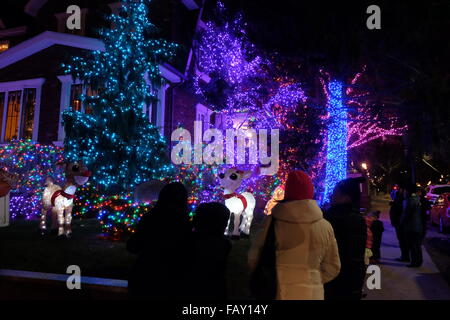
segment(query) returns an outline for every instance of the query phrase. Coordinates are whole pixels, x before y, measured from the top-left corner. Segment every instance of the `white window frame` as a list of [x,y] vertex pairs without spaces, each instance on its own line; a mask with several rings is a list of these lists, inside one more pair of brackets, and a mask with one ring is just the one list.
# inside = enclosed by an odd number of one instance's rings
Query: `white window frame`
[[6,120],[8,105],[8,100],[9,92],[16,91],[21,91],[20,111],[18,120],[19,126],[18,134],[18,138],[21,139],[21,128],[23,101],[23,93],[24,89],[36,89],[36,100],[34,113],[33,126],[32,141],[38,141],[40,111],[41,99],[42,86],[45,81],[45,78],[35,78],[33,79],[29,79],[16,81],[4,82],[0,82],[0,92],[5,93],[4,102],[3,114],[1,126],[1,130],[0,141],[3,143],[7,143],[4,139],[5,132],[6,128]]
[[[213,111],[204,105],[198,102],[195,106],[195,110],[196,114],[195,119],[197,121],[202,121],[201,117],[203,116],[202,131],[203,132],[210,128],[211,116],[213,113]],[[195,143],[201,143],[201,141],[195,141]],[[203,139],[203,137],[196,137],[199,139]]]
[[[165,120],[166,98],[166,91],[171,85],[167,82],[163,80],[161,84],[156,90],[157,99],[156,108],[156,123],[153,124],[159,129],[161,135],[164,135]],[[153,114],[152,108],[154,104],[148,105],[143,104],[143,112],[148,115],[148,121],[152,124],[152,112]],[[144,76],[147,85],[151,87],[151,83],[148,77],[148,71]],[[163,76],[168,77],[167,75],[173,75],[169,72],[165,72],[167,69],[161,69]],[[172,79],[168,81],[175,80],[181,81],[178,79]]]
[[[71,86],[77,84],[82,84],[82,82],[78,79],[73,80],[72,75],[61,75],[57,77],[61,83],[61,89],[60,106],[58,122],[58,137],[57,141],[53,141],[55,145],[62,145],[65,137],[65,133],[64,128],[62,124],[62,115],[64,111],[70,108],[70,100]],[[166,83],[163,83],[157,90],[157,95],[158,101],[156,105],[156,123],[154,124],[159,130],[161,134],[164,134],[165,120],[166,94],[166,90],[169,88],[170,84]],[[148,107],[149,122],[151,123],[152,119],[151,118],[152,115],[151,106],[143,105],[143,112],[146,113]],[[82,93],[86,94],[87,87],[83,85]],[[85,106],[83,103],[81,111],[84,112]],[[148,81],[146,75],[146,80]]]
[[[82,94],[85,95],[87,94],[87,86],[83,84],[82,80],[76,79],[74,81],[71,75],[61,75],[56,78],[61,82],[61,86],[60,107],[58,121],[58,140],[53,143],[60,146],[64,140],[65,136],[65,132],[62,123],[62,115],[65,110],[70,109],[70,101],[71,89],[72,85],[77,85],[82,84]],[[84,102],[81,106],[81,112],[85,112],[85,105]]]

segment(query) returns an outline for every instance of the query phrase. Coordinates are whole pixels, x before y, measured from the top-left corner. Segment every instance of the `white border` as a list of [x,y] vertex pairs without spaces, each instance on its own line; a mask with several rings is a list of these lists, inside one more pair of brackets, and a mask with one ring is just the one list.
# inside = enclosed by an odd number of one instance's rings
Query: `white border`
[[[36,100],[34,113],[33,126],[32,140],[37,142],[38,138],[40,111],[42,86],[45,81],[45,78],[35,78],[33,79],[29,79],[16,81],[4,82],[0,82],[0,92],[5,92],[5,96],[2,121],[1,126],[1,132],[0,141],[4,142],[4,137],[5,131],[7,110],[8,104],[8,92],[13,91],[22,91],[27,88],[32,88],[36,89]],[[21,97],[19,119],[18,118],[19,124],[19,139],[20,137],[21,118],[23,105],[23,91]]]

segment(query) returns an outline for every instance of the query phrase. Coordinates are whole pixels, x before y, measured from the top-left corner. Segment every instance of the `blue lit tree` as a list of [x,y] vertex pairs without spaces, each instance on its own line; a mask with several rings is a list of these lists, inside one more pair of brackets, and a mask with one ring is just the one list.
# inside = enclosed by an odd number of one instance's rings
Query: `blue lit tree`
[[94,95],[81,97],[85,104],[89,106],[90,113],[69,110],[64,113],[63,118],[66,135],[65,142],[65,155],[68,160],[83,160],[93,173],[93,182],[98,185],[104,195],[125,194],[132,190],[139,183],[164,176],[172,169],[167,153],[165,140],[159,133],[158,129],[150,124],[143,111],[143,105],[156,101],[156,89],[161,80],[158,64],[174,56],[177,46],[164,40],[155,39],[156,27],[148,20],[148,5],[151,0],[125,0],[119,15],[110,15],[108,19],[114,27],[101,30],[100,34],[105,46],[105,51],[94,51],[86,57],[74,57],[70,64],[65,66],[67,73],[91,86]]
[[343,97],[343,83],[337,80],[332,80],[328,85],[329,99],[327,109],[329,115],[329,119],[327,128],[326,173],[324,187],[324,192],[323,203],[329,202],[335,186],[338,182],[346,178],[347,174],[347,135],[348,137],[347,111]]

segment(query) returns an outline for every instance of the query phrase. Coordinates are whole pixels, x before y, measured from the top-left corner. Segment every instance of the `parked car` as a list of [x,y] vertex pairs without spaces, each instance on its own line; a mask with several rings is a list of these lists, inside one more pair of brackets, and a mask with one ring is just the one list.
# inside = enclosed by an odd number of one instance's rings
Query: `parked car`
[[436,202],[432,207],[430,213],[431,223],[439,225],[440,232],[444,232],[448,228],[450,227],[450,193],[445,193],[440,195],[436,201]]
[[426,193],[426,198],[433,204],[435,203],[439,196],[443,194],[444,193],[450,193],[450,185],[448,184],[444,185],[431,185],[426,188],[427,194]]

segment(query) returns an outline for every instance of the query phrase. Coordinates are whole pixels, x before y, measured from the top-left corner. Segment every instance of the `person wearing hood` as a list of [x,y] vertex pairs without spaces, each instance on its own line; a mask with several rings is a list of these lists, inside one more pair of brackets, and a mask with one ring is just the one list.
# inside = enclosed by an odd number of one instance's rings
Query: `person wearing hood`
[[339,249],[339,254],[341,261],[341,270],[339,275],[332,281],[325,285],[325,300],[360,300],[362,297],[362,292],[366,273],[365,256],[367,240],[367,226],[364,218],[360,213],[360,184],[364,178],[350,178],[338,182],[334,189],[331,201],[331,206],[325,214],[325,218],[330,222],[334,230]]
[[[251,273],[257,268],[263,248],[267,245],[266,238],[274,239],[275,265],[276,282],[274,296],[278,300],[324,300],[323,284],[332,280],[339,274],[340,262],[336,240],[331,225],[323,217],[322,212],[313,198],[314,194],[314,188],[310,177],[302,171],[294,171],[289,174],[286,182],[284,199],[277,204],[272,210],[272,215],[267,217],[249,252],[249,266]],[[268,237],[269,230],[274,230],[274,237]]]

